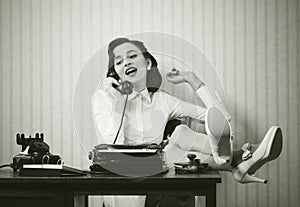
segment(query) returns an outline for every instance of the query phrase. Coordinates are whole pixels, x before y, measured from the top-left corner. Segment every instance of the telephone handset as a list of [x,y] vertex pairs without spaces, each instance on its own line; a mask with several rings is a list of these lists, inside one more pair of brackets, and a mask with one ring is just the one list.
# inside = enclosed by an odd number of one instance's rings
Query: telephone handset
[[133,89],[133,84],[131,82],[127,81],[124,81],[119,84],[121,85],[114,87],[122,94],[128,94],[128,95],[132,93]]
[[118,81],[121,84],[117,85],[113,83],[112,86],[122,94],[128,94],[128,95],[132,93],[133,88],[133,84],[131,82],[127,81],[122,81],[120,82],[121,79],[120,78],[116,72],[112,70],[108,72],[107,77],[111,77]]

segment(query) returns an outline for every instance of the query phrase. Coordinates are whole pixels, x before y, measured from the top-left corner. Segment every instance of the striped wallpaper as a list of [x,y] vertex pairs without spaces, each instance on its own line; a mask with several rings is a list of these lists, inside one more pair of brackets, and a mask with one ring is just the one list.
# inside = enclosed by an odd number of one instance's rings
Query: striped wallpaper
[[68,165],[79,167],[85,167],[89,165],[86,152],[80,145],[73,126],[72,103],[74,87],[80,72],[91,56],[114,37],[147,31],[169,33],[185,39],[204,51],[215,66],[224,85],[228,109],[233,118],[232,122],[235,133],[235,148],[240,147],[246,142],[259,142],[269,126],[281,125],[284,135],[284,149],[279,159],[266,165],[258,172],[259,176],[269,178],[269,185],[256,184],[242,185],[235,182],[230,174],[222,173],[223,182],[217,188],[218,206],[298,206],[300,202],[300,182],[299,178],[300,168],[299,152],[300,124],[300,71],[300,5],[299,0],[132,0],[0,0],[0,134],[0,164],[9,163],[14,155],[20,150],[15,141],[15,133],[20,132],[31,134],[43,131],[53,153],[60,154]]

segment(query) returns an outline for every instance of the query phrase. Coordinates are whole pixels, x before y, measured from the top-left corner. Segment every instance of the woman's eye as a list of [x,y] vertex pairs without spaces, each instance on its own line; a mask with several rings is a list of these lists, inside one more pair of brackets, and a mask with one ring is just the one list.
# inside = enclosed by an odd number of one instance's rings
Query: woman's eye
[[138,57],[137,56],[137,54],[133,54],[128,57],[131,59]]
[[116,66],[117,65],[120,65],[122,62],[122,60],[117,60],[119,61],[115,61]]

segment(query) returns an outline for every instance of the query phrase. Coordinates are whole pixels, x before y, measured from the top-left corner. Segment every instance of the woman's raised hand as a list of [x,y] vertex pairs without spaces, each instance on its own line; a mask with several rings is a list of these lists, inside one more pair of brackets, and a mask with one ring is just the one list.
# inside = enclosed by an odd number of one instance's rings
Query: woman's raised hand
[[166,77],[168,81],[174,84],[178,84],[181,83],[186,82],[190,84],[194,90],[197,90],[203,83],[204,85],[203,81],[202,81],[196,76],[194,72],[190,71],[180,71],[175,68],[174,68],[170,71],[172,72],[167,73]]
[[166,77],[168,81],[174,84],[176,84],[185,82],[185,76],[186,76],[188,75],[186,74],[190,72],[186,72],[179,71],[175,68],[174,68],[170,71],[172,72],[167,73]]

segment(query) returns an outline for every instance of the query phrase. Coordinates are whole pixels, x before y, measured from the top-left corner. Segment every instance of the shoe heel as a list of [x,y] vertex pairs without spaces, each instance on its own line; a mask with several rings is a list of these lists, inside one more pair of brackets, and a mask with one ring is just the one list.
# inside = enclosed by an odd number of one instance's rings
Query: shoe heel
[[266,179],[262,179],[248,174],[245,174],[245,175],[240,182],[241,183],[261,183],[266,184],[267,182],[267,180]]

